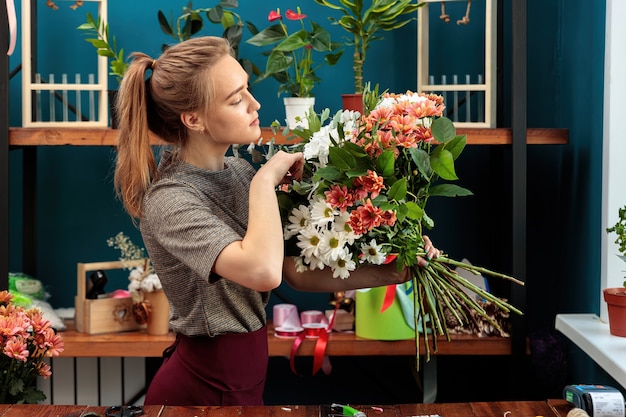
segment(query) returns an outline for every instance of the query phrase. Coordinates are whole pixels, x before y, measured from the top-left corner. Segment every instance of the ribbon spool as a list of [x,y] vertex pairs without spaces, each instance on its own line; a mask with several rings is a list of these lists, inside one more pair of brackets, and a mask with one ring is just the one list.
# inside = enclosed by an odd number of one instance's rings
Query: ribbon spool
[[273,320],[275,328],[275,337],[290,338],[298,337],[304,330],[300,324],[300,320],[298,316],[297,307],[292,304],[278,304],[273,307]]

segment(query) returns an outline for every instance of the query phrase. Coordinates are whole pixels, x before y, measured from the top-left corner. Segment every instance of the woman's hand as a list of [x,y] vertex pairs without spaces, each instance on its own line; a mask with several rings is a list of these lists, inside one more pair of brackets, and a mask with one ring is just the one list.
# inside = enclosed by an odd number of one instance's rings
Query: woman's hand
[[257,175],[266,175],[270,179],[273,186],[275,187],[281,184],[288,184],[295,180],[299,181],[302,179],[304,163],[304,158],[302,153],[289,153],[282,151],[278,151],[261,167],[257,173]]
[[441,251],[434,247],[429,237],[425,235],[422,236],[424,243],[424,250],[426,253],[426,259],[422,258],[423,257],[418,256],[418,265],[422,267],[428,266],[429,261],[437,258],[441,255]]

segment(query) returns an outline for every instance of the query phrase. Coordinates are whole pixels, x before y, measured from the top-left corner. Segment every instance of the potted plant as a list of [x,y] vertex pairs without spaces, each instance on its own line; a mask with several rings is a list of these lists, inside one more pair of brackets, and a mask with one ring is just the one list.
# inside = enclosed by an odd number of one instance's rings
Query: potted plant
[[[312,89],[320,80],[314,72],[324,64],[333,65],[337,63],[343,52],[339,43],[332,42],[329,32],[317,23],[310,21],[310,29],[306,28],[304,21],[307,17],[298,7],[297,12],[290,9],[285,12],[286,20],[300,21],[300,29],[290,34],[286,24],[282,20],[280,9],[270,11],[268,21],[277,23],[255,34],[246,42],[252,45],[263,47],[273,45],[270,50],[264,53],[268,56],[265,71],[258,77],[257,82],[271,77],[277,80],[280,84],[277,92],[279,96],[284,93],[289,96],[284,98],[286,106],[293,102],[294,98],[305,99],[300,108],[294,115],[288,114],[287,118],[290,129],[300,125],[306,128],[304,115],[314,104]],[[314,51],[324,54],[324,62],[316,65],[313,58]]]
[[[609,317],[610,333],[613,335],[626,337],[626,276],[622,287],[607,288],[603,290],[604,299],[607,304]],[[618,244],[619,258],[626,262],[626,205],[618,210],[619,219],[614,226],[607,228],[607,233],[615,233],[617,237],[614,243]]]
[[361,97],[364,87],[363,68],[371,42],[384,39],[379,35],[379,31],[391,31],[402,27],[417,18],[411,15],[424,4],[413,0],[373,0],[367,1],[359,0],[355,1],[349,0],[314,0],[319,4],[341,12],[342,16],[338,19],[329,17],[333,24],[338,25],[350,34],[351,39],[345,44],[353,47],[354,95],[344,95],[344,100],[354,99],[358,105],[344,103],[344,108],[362,111]]
[[[201,31],[204,27],[203,13],[209,22],[216,24],[221,24],[224,30],[222,37],[228,40],[235,53],[236,58],[251,78],[255,75],[259,75],[260,71],[250,60],[239,57],[239,48],[243,35],[243,27],[247,26],[250,31],[254,33],[259,31],[249,22],[242,19],[240,15],[231,10],[239,6],[237,0],[221,0],[216,6],[208,8],[200,8],[194,9],[191,1],[183,7],[182,14],[175,19],[170,12],[169,20],[161,10],[158,11],[157,17],[162,31],[173,38],[179,43],[190,38]],[[163,45],[164,50],[168,45]]]

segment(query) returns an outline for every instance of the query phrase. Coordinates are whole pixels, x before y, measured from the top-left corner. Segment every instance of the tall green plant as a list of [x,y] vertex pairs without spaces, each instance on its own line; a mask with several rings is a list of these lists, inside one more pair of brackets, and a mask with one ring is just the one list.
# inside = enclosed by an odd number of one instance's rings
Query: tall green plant
[[333,23],[341,27],[350,34],[351,39],[345,44],[354,48],[353,57],[354,85],[355,93],[362,93],[364,85],[363,68],[371,41],[384,39],[377,34],[381,31],[391,31],[402,27],[416,19],[416,16],[409,16],[426,3],[420,3],[416,0],[315,0],[318,4],[341,11],[342,15],[339,19],[328,17]]

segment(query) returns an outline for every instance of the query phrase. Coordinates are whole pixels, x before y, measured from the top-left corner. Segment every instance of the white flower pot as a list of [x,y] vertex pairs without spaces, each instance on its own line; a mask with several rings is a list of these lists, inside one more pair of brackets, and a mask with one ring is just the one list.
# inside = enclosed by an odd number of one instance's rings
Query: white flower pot
[[315,97],[285,97],[284,102],[287,122],[290,129],[295,129],[298,125],[304,128],[308,128],[308,123],[306,119],[306,114],[314,107],[315,101]]

